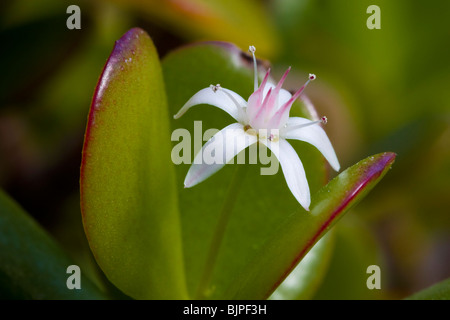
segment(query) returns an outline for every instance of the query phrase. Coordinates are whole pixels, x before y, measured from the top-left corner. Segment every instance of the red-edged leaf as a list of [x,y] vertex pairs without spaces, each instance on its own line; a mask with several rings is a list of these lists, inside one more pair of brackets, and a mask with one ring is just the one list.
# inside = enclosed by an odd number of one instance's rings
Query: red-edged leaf
[[289,274],[318,240],[354,205],[364,197],[382,178],[390,168],[395,159],[395,153],[383,153],[372,156],[361,161],[341,173],[313,196],[310,212],[298,212],[290,216],[278,230],[273,238],[268,240],[254,260],[248,263],[247,268],[242,272],[242,276],[233,281],[228,290],[226,296],[235,299],[258,299],[267,298]]

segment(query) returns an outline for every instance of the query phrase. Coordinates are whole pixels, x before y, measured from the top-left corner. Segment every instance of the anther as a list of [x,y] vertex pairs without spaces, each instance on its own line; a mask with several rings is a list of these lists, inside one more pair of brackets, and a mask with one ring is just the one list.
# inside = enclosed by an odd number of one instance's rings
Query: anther
[[238,110],[239,116],[241,119],[245,119],[246,115],[245,112],[242,107],[236,100],[226,89],[222,88],[220,84],[214,85],[211,84],[210,87],[215,94],[218,91],[222,92],[224,94],[232,101]]
[[255,92],[258,88],[258,80],[257,67],[257,63],[255,55],[256,48],[255,47],[251,45],[250,47],[249,45],[249,52],[251,52],[253,59],[254,77],[254,90]]
[[287,128],[290,132],[290,130],[298,129],[306,127],[317,124],[322,123],[322,124],[326,124],[327,122],[327,118],[326,116],[322,116],[320,120],[312,121],[302,124],[292,126]]
[[305,83],[299,90],[295,92],[289,100],[280,108],[278,112],[279,112],[286,109],[286,108],[290,108],[290,107],[295,100],[299,97],[310,82],[315,80],[316,78],[317,77],[313,74],[309,74],[308,80]]
[[210,87],[214,93],[218,91],[221,87],[220,84],[214,85],[211,84]]

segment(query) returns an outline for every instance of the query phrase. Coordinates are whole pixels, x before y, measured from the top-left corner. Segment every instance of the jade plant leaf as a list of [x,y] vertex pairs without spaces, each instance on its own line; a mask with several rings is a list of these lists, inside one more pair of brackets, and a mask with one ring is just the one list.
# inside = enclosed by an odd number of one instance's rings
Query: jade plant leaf
[[81,205],[84,229],[97,262],[111,282],[129,296],[141,299],[173,299],[186,297],[180,227],[174,171],[170,156],[170,139],[166,97],[159,59],[150,37],[141,29],[133,28],[117,41],[97,84],[90,110],[85,137],[81,170]]
[[420,291],[406,298],[406,300],[450,300],[450,278],[449,278],[442,281]]
[[329,268],[331,257],[334,251],[335,236],[332,230],[319,240],[289,275],[272,294],[269,299],[276,300],[303,300],[312,298],[321,284],[326,273]]
[[235,299],[260,298],[265,298],[270,295],[319,239],[354,205],[363,198],[375,186],[391,167],[396,155],[392,153],[383,153],[366,158],[344,171],[322,188],[312,197],[311,213],[298,212],[289,216],[275,234],[274,238],[268,240],[260,250],[260,254],[247,265],[247,269],[242,272],[240,277],[229,286],[227,295]]
[[373,289],[369,289],[367,285],[367,281],[370,275],[367,272],[368,267],[374,265],[379,266],[382,271],[387,269],[382,258],[380,250],[380,245],[375,236],[373,231],[361,217],[357,207],[352,214],[344,217],[334,229],[335,239],[335,245],[327,273],[322,282],[321,286],[314,296],[314,299],[323,300],[366,300],[381,299],[385,298],[386,289],[387,285],[384,281],[386,277],[382,276],[380,285],[382,290]]
[[68,289],[66,283],[71,274],[66,272],[68,267],[76,264],[40,225],[35,221],[14,201],[0,189],[0,299],[104,299],[108,298],[92,282],[81,274],[81,289]]

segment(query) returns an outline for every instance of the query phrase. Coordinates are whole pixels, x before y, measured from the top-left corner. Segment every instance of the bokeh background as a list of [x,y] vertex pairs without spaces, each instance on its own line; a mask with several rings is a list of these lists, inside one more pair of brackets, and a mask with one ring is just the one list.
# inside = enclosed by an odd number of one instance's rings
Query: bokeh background
[[[447,22],[450,2],[443,0],[418,1],[398,0],[264,0],[95,0],[77,1],[53,0],[3,0],[0,4],[0,185],[55,237],[85,269],[98,272],[88,250],[81,224],[79,204],[79,168],[86,120],[95,85],[114,43],[130,28],[139,26],[150,34],[162,59],[171,50],[195,41],[220,40],[233,42],[244,50],[251,44],[257,48],[257,56],[270,62],[276,72],[283,72],[289,64],[298,74],[286,84],[296,89],[303,82],[302,77],[311,71],[319,77],[308,89],[308,94],[320,114],[326,115],[329,121],[326,129],[344,169],[368,155],[391,150],[398,155],[393,168],[377,187],[337,225],[334,252],[329,262],[329,270],[315,298],[354,299],[378,298],[389,299],[402,298],[450,276],[450,61],[450,29]],[[368,291],[365,284],[367,266],[375,263],[381,266],[382,290]],[[68,30],[66,8],[73,4],[81,7],[81,30]],[[381,8],[381,29],[369,30],[366,26],[368,6],[374,4]]]

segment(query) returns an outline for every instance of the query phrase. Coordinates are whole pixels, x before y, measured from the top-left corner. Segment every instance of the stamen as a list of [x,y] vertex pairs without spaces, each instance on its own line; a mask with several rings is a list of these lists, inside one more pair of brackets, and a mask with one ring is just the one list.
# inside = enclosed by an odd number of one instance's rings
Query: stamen
[[310,82],[315,80],[316,79],[316,75],[314,74],[309,74],[308,80],[305,83],[294,95],[295,96],[296,94],[296,98],[298,98],[306,87],[307,87]]
[[322,116],[320,120],[312,121],[308,123],[297,125],[291,126],[287,128],[289,131],[293,130],[310,126],[316,124],[321,123],[326,124],[327,122],[327,118],[326,116]]
[[255,92],[258,88],[258,81],[257,68],[257,64],[255,54],[256,48],[253,46],[249,46],[249,53],[250,51],[253,57],[254,73],[254,90]]
[[306,87],[307,87],[310,82],[315,80],[316,78],[317,77],[313,74],[309,74],[309,77],[305,84],[296,92],[294,94],[289,101],[285,104],[286,106],[293,103],[302,93]]
[[218,84],[215,86],[211,85],[212,90],[215,92],[219,90],[222,92],[234,103],[238,110],[240,118],[245,120],[246,114],[242,107],[230,93],[225,89],[220,86],[220,84]]
[[[273,123],[278,125],[283,122],[286,121],[291,107],[295,100],[299,97],[310,82],[316,79],[316,76],[313,74],[309,74],[309,77],[305,84],[296,92],[294,93],[290,99],[281,106],[275,114],[272,120]],[[284,118],[286,119],[281,119]]]

